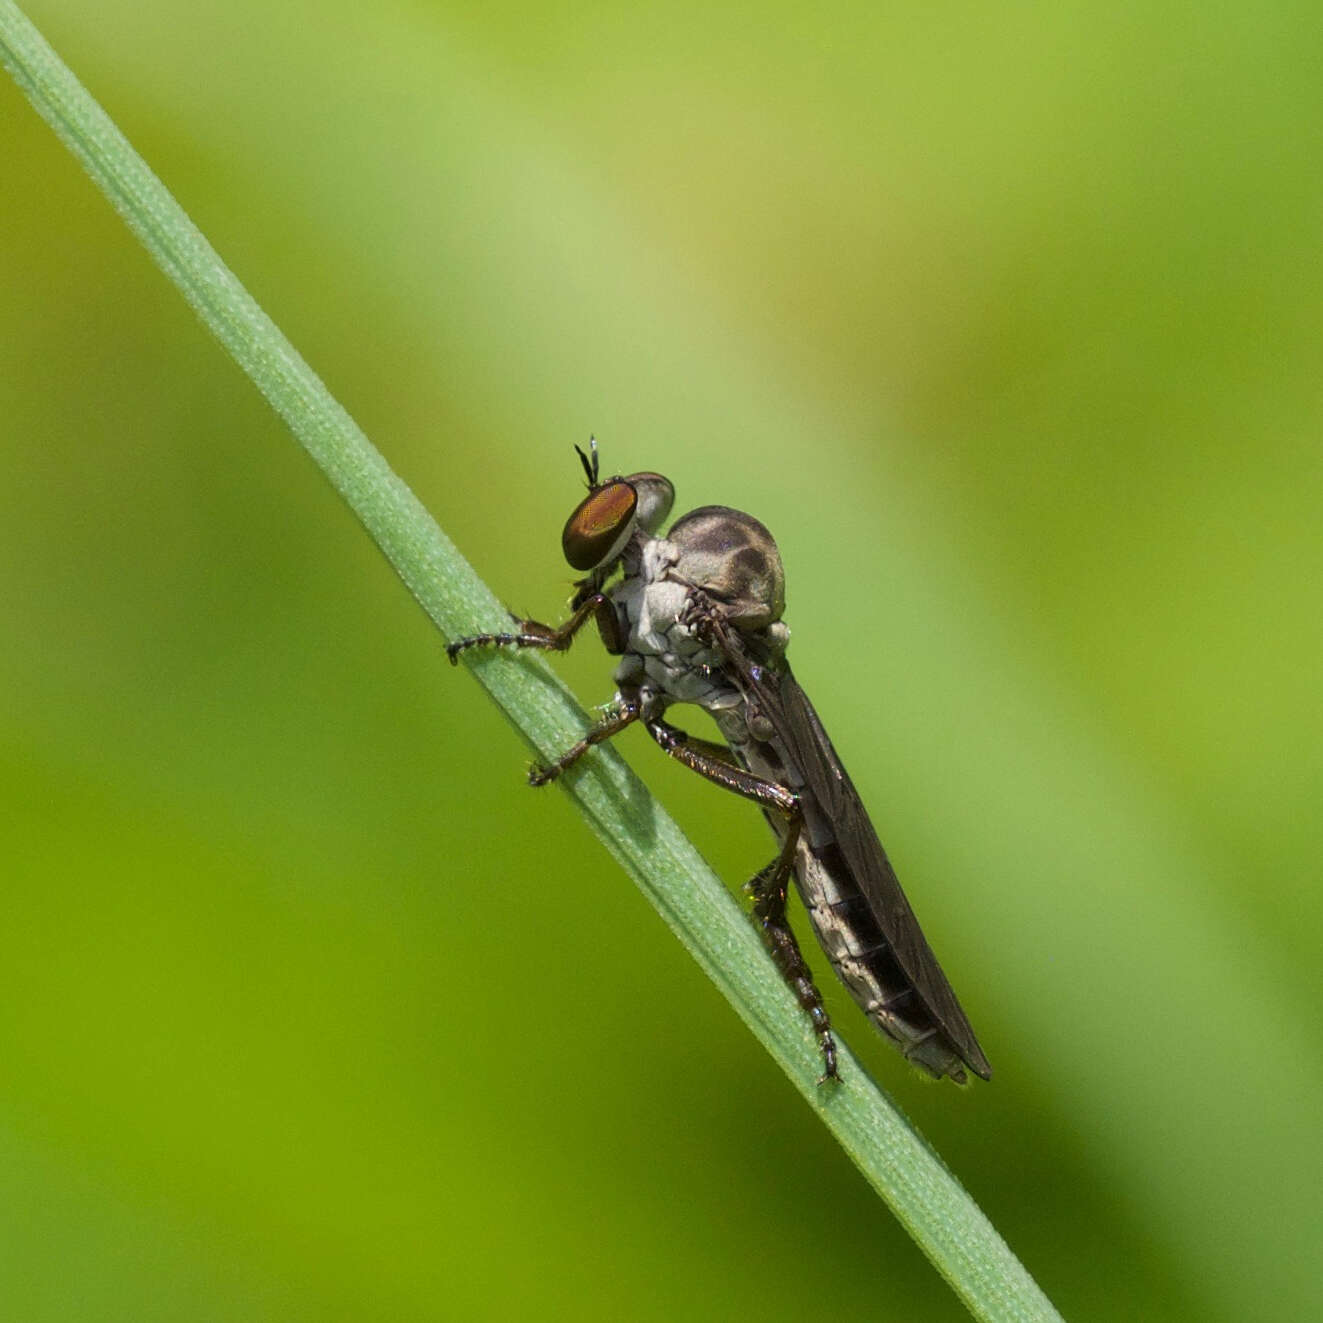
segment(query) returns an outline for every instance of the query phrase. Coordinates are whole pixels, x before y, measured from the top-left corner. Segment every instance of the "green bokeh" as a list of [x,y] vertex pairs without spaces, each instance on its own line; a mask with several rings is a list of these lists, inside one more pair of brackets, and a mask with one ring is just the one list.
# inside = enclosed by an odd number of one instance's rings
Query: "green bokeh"
[[[839,1022],[1070,1319],[1317,1317],[1319,1021],[1323,420],[1318,358],[1323,307],[1323,13],[1305,6],[737,9],[695,6],[30,4],[27,10],[496,590],[523,611],[556,617],[568,587],[556,538],[581,485],[570,445],[596,432],[609,468],[662,468],[689,504],[736,503],[768,522],[787,561],[794,662],[851,767],[998,1074],[966,1094],[918,1082],[832,988]],[[0,83],[0,257],[0,814],[7,909],[0,960],[0,1141],[4,1317],[39,1319],[963,1318],[963,1311],[558,795],[521,787],[522,748],[440,643],[350,516],[8,81]],[[758,816],[675,769],[634,732],[624,749],[733,885],[767,857]],[[609,663],[589,644],[564,663],[588,703],[609,697]]]

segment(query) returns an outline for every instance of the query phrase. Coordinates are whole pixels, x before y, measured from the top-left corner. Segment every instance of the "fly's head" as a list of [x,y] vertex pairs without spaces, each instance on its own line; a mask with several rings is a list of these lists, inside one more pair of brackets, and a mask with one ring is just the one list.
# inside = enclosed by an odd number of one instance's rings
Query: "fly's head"
[[563,555],[572,568],[588,574],[579,584],[582,599],[598,590],[618,564],[635,535],[653,536],[669,514],[674,498],[673,486],[664,476],[649,472],[600,479],[595,439],[590,442],[590,455],[575,446],[588,480],[588,492],[567,520],[562,536]]

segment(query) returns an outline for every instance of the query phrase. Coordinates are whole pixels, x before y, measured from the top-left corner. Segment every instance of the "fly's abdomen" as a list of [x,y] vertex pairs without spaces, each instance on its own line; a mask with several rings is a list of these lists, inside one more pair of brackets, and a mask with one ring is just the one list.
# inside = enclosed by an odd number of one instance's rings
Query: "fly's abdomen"
[[938,1078],[948,1076],[959,1083],[966,1079],[961,1058],[905,973],[834,844],[816,847],[801,841],[795,867],[795,877],[817,939],[855,1001],[911,1063]]

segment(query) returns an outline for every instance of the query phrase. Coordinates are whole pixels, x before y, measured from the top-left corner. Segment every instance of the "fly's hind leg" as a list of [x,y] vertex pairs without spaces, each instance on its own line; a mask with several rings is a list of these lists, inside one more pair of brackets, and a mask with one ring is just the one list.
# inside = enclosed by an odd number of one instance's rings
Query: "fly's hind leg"
[[766,948],[812,1024],[824,1062],[823,1073],[818,1082],[839,1081],[836,1046],[831,1030],[830,1018],[786,916],[786,906],[788,869],[783,869],[779,857],[756,875],[745,887],[754,898],[753,912]]
[[791,789],[755,775],[737,764],[729,750],[710,741],[698,739],[658,718],[646,718],[645,725],[652,737],[667,754],[707,779],[781,816],[788,824],[779,855],[746,885],[754,899],[753,910],[765,947],[812,1024],[824,1062],[824,1071],[818,1082],[839,1081],[836,1046],[831,1031],[831,1021],[786,916],[786,895],[803,821],[799,798]]

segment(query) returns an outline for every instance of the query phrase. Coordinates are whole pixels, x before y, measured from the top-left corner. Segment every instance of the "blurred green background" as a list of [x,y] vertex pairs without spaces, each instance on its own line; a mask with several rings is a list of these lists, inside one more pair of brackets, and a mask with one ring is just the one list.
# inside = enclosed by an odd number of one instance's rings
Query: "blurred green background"
[[[793,661],[853,772],[997,1074],[966,1093],[915,1079],[831,984],[838,1022],[1070,1319],[1317,1318],[1320,1164],[1321,656],[1323,13],[1312,6],[936,6],[474,5],[41,2],[27,10],[499,594],[529,614],[557,618],[569,589],[557,536],[582,484],[570,445],[596,432],[609,470],[659,467],[677,483],[680,510],[717,501],[753,510],[777,535],[787,567]],[[523,788],[524,749],[430,627],[323,480],[7,80],[0,82],[0,446],[0,798],[6,910],[0,954],[0,1290],[10,1319],[963,1318],[963,1310],[558,793]],[[768,856],[759,816],[674,767],[634,731],[621,748],[734,886]],[[608,698],[610,662],[586,643],[562,667],[587,703]]]

